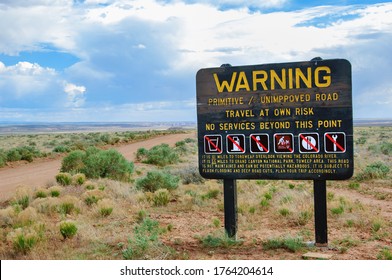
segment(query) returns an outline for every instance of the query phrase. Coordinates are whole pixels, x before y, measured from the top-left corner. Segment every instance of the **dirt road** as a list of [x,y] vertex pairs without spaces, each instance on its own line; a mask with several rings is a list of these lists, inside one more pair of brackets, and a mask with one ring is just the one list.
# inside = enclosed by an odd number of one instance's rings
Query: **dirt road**
[[[47,184],[55,181],[55,175],[59,172],[61,165],[61,159],[52,160],[32,163],[12,168],[9,167],[0,169],[0,202],[7,200],[11,197],[19,186],[26,186],[34,188],[47,185]],[[194,133],[187,134],[172,134],[158,137],[117,147],[115,148],[129,160],[134,160],[135,152],[142,147],[149,149],[156,145],[164,143],[172,145],[179,141],[189,137],[194,137]]]

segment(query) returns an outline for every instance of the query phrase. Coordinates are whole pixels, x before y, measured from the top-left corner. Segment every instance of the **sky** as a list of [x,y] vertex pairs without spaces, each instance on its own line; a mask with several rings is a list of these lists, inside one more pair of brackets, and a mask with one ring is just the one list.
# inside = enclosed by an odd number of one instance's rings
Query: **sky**
[[354,119],[365,118],[392,118],[392,2],[348,0],[334,1],[266,0],[260,1],[216,0],[0,0],[0,122],[124,122],[147,121],[196,121],[196,73],[200,68],[218,67],[226,62],[234,66],[303,61],[307,61],[315,57],[326,59],[344,58],[350,61],[352,65]]

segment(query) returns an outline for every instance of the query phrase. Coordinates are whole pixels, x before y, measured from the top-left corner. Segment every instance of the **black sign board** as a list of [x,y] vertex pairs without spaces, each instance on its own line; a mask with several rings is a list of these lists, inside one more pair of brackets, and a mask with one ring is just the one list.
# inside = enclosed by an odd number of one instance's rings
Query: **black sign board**
[[199,70],[196,77],[199,151],[199,171],[204,178],[226,179],[298,179],[321,180],[337,180],[350,178],[353,173],[353,136],[351,66],[347,60],[340,59],[274,64],[211,68]]

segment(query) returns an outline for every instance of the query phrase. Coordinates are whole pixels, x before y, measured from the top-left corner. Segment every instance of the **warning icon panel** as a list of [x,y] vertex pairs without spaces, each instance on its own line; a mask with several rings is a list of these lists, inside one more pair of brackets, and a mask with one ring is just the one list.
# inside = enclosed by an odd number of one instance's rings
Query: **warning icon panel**
[[317,133],[300,133],[299,136],[299,149],[300,153],[317,153],[320,151],[319,144],[319,134]]
[[269,135],[267,134],[251,134],[250,137],[250,152],[253,153],[269,153]]
[[293,149],[294,143],[294,139],[293,134],[289,133],[278,133],[274,134],[274,148],[276,153],[293,153],[294,151],[294,147]]
[[227,152],[230,153],[245,153],[246,148],[245,147],[245,135],[241,134],[230,134],[228,135],[227,136]]
[[221,154],[222,152],[222,136],[220,135],[205,135],[204,138],[204,150],[205,154]]
[[346,136],[344,132],[328,132],[324,134],[325,152],[330,153],[342,153],[346,152]]

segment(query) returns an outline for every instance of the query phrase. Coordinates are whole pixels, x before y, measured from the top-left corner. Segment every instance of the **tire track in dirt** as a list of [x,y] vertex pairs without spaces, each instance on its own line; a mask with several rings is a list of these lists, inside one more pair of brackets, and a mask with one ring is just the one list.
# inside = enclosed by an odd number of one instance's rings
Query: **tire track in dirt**
[[[59,172],[61,165],[61,159],[56,159],[31,163],[14,167],[8,167],[0,169],[0,203],[11,198],[18,186],[23,186],[35,188],[44,186],[54,181],[55,175]],[[120,146],[114,148],[124,155],[126,159],[131,161],[134,160],[135,154],[138,149],[143,147],[144,148],[149,149],[156,145],[164,143],[171,145],[173,145],[177,142],[190,137],[195,137],[195,132],[191,133],[181,134],[171,134],[133,143]]]

